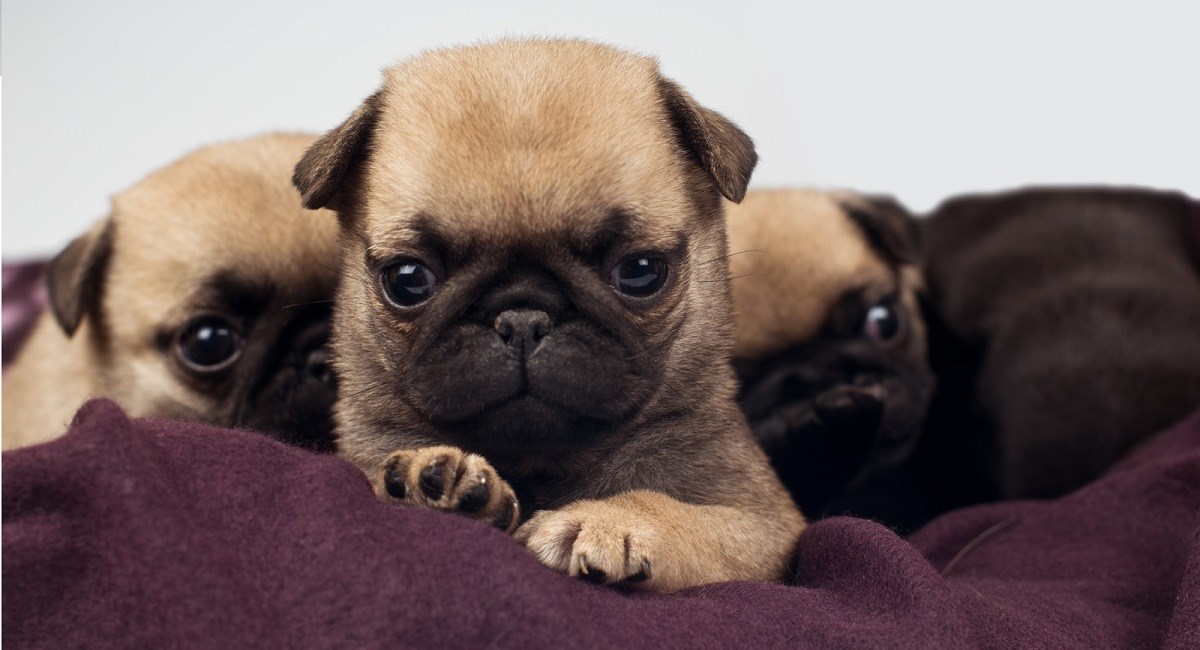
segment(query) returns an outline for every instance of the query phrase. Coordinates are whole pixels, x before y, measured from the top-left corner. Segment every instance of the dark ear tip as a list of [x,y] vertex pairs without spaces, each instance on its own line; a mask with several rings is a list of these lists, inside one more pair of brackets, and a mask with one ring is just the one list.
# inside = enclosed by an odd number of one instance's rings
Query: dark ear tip
[[79,309],[77,296],[65,295],[70,290],[66,288],[72,281],[67,276],[71,272],[67,267],[74,265],[72,258],[76,257],[77,241],[73,242],[51,259],[46,268],[43,279],[48,295],[48,309],[64,333],[69,337],[73,336],[82,319],[81,309]]
[[320,183],[312,179],[309,170],[309,163],[307,154],[294,169],[292,177],[292,183],[299,193],[303,207],[310,210],[314,210],[325,207],[328,201],[327,192],[322,192]]
[[112,221],[107,219],[102,224],[72,242],[50,261],[47,266],[44,279],[47,290],[50,312],[68,337],[74,335],[83,320],[85,311],[95,305],[101,285],[100,277],[103,273],[112,245]]
[[919,260],[919,224],[910,211],[901,203],[892,196],[868,195],[860,197],[866,205],[857,205],[853,202],[842,202],[841,205],[847,215],[860,229],[874,248],[894,264],[916,264]]
[[318,193],[312,192],[305,192],[301,192],[302,203],[303,207],[309,210],[315,210],[327,207],[328,203],[328,197]]
[[52,307],[51,312],[61,329],[69,338],[74,335],[82,321],[81,315],[77,313],[66,313]]

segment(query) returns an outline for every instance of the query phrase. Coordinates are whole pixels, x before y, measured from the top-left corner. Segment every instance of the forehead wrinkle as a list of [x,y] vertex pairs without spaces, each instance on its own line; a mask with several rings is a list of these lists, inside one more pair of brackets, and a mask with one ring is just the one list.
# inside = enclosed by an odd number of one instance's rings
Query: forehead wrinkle
[[426,151],[418,151],[416,142],[389,142],[372,167],[372,188],[368,194],[377,204],[376,209],[396,217],[424,209],[435,209],[462,218],[497,218],[569,211],[574,205],[618,204],[649,196],[648,206],[636,206],[647,212],[665,196],[678,195],[683,188],[681,167],[674,157],[642,154],[634,157],[603,146],[541,152],[509,149],[498,143],[484,151],[461,153],[453,141],[422,144]]
[[493,228],[480,223],[479,231],[496,234],[523,229],[544,234],[551,223],[527,224],[542,217],[554,223],[583,205],[627,203],[632,197],[652,196],[651,205],[636,206],[644,212],[669,216],[680,209],[678,197],[683,193],[683,166],[657,87],[657,65],[653,60],[586,43],[568,42],[556,45],[555,56],[547,56],[544,48],[503,41],[497,48],[437,51],[387,70],[368,196],[378,201],[373,212],[390,217],[428,208],[453,215],[464,221],[505,221]]

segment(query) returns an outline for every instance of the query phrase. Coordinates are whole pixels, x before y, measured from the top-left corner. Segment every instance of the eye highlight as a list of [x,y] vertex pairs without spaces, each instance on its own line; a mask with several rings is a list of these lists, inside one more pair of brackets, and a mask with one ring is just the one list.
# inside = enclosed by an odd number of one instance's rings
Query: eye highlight
[[425,265],[415,261],[408,260],[390,265],[384,268],[381,274],[381,279],[385,292],[390,300],[396,305],[402,307],[411,307],[422,303],[429,299],[437,290],[437,279],[434,273]]
[[863,335],[872,340],[882,343],[889,342],[897,336],[900,330],[900,321],[893,306],[884,302],[873,306],[867,311],[862,328]]
[[209,373],[225,369],[234,363],[241,354],[245,342],[238,328],[227,320],[219,316],[202,316],[191,321],[180,330],[177,338],[176,349],[177,354],[186,367],[196,372]]
[[667,280],[668,264],[664,258],[648,256],[636,256],[625,259],[610,271],[608,279],[609,284],[618,292],[625,295],[639,298],[651,296],[660,290]]

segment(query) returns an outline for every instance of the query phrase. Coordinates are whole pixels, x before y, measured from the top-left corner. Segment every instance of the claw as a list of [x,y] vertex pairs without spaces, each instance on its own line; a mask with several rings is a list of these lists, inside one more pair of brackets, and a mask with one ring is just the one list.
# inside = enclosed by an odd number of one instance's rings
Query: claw
[[649,579],[651,575],[651,571],[649,561],[643,558],[642,562],[641,569],[636,573],[625,579],[624,582],[632,584],[643,582]]
[[607,577],[605,572],[597,568],[591,567],[587,564],[586,557],[581,557],[579,565],[579,577],[584,581],[595,584],[605,584]]

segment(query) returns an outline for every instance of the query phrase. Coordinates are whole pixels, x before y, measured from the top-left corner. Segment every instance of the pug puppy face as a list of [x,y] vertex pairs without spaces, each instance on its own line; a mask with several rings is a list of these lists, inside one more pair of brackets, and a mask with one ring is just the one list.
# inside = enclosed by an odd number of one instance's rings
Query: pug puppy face
[[805,511],[820,514],[834,497],[875,470],[896,465],[912,454],[935,386],[928,360],[925,326],[918,299],[921,281],[916,259],[916,233],[914,220],[895,201],[808,190],[752,191],[741,205],[730,207],[729,231],[736,318],[735,366],[742,381],[741,403],[755,433]]
[[337,411],[339,450],[365,470],[381,497],[391,501],[458,512],[512,531],[546,565],[592,580],[667,591],[718,579],[779,577],[803,522],[752,440],[734,400],[730,300],[721,196],[739,201],[756,159],[750,139],[722,116],[702,107],[659,72],[654,60],[591,42],[531,39],[430,52],[386,70],[383,87],[307,153],[296,169],[295,182],[309,207],[335,206],[340,218],[345,261],[335,317],[335,365],[341,383]]
[[[615,57],[605,48],[576,43],[561,50],[585,67],[578,76],[541,77],[563,64],[552,59],[531,59],[510,74],[537,88],[529,105],[514,101],[486,82],[453,70],[464,57],[482,57],[480,51],[454,51],[391,70],[382,90],[364,105],[371,121],[371,146],[361,168],[360,191],[341,212],[350,229],[338,333],[346,353],[337,360],[346,384],[340,411],[346,429],[359,432],[344,443],[348,455],[375,455],[394,449],[396,431],[419,431],[487,454],[490,459],[548,457],[592,444],[639,417],[675,385],[712,383],[687,362],[689,358],[719,358],[728,351],[728,325],[720,307],[727,298],[720,264],[696,265],[723,255],[723,228],[712,180],[692,165],[672,128],[652,61],[631,55]],[[611,76],[636,82],[608,83],[590,111],[578,112],[576,97],[592,95],[598,79]],[[589,50],[606,54],[599,64],[586,58]]]
[[331,451],[331,410],[335,392],[326,347],[338,255],[336,224],[316,218],[301,206],[289,183],[291,169],[314,137],[274,134],[204,148],[156,172],[113,199],[112,213],[59,254],[47,267],[50,310],[5,378],[4,436],[8,447],[56,436],[83,400],[104,395],[120,403],[131,415],[175,418],[263,430],[300,445]]

